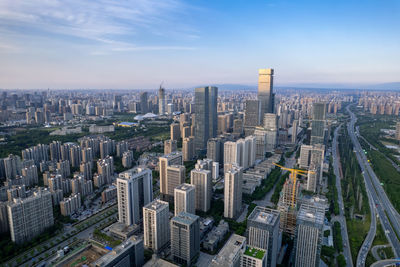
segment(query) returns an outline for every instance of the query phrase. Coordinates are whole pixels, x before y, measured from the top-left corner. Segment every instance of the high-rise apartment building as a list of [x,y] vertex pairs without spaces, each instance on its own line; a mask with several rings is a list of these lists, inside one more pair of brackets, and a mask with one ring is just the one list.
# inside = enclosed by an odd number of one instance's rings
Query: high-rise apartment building
[[173,200],[174,194],[174,189],[185,182],[185,174],[186,170],[184,166],[182,165],[171,165],[167,167],[167,183],[166,200],[171,201]]
[[175,188],[174,191],[174,202],[175,216],[176,216],[181,212],[185,212],[193,214],[195,214],[195,199],[196,195],[195,192],[195,186],[191,184],[189,184],[183,183]]
[[195,193],[196,197],[195,200],[195,204],[196,210],[200,210],[206,212],[210,209],[211,200],[212,196],[212,176],[211,171],[207,170],[199,169],[195,169],[191,171],[191,184],[195,186]]
[[31,240],[42,232],[47,228],[51,227],[54,223],[52,200],[51,193],[45,189],[40,189],[32,194],[34,195],[25,198],[14,198],[13,201],[8,203],[7,206],[8,215],[11,238],[14,243],[20,244]]
[[195,137],[189,136],[191,137],[183,138],[182,147],[183,161],[189,161],[193,159],[195,155],[194,138]]
[[221,148],[221,140],[217,138],[211,138],[213,139],[209,139],[207,143],[207,158],[211,159],[215,162],[220,162],[221,164],[221,158],[224,158],[220,156]]
[[274,113],[274,103],[273,84],[273,80],[274,70],[272,69],[259,69],[258,90],[258,99],[260,102],[261,108],[261,112],[262,116],[266,113]]
[[143,207],[143,215],[144,237],[144,246],[152,250],[156,253],[159,253],[163,249],[167,247],[170,242],[169,211],[169,203],[156,199]]
[[190,266],[197,255],[199,255],[200,249],[200,238],[199,221],[199,217],[190,213],[182,212],[177,215],[171,219],[170,225],[171,231],[171,252],[174,261],[180,264],[185,264],[186,266]]
[[320,258],[322,241],[322,235],[324,219],[324,210],[310,205],[301,205],[298,213],[294,245],[295,255],[295,266],[304,267],[311,267],[313,266],[318,267],[320,262]]
[[312,117],[311,126],[311,139],[310,143],[311,145],[318,144],[324,144],[325,139],[325,135],[326,113],[326,103],[313,103]]
[[264,249],[266,252],[266,266],[271,267],[276,266],[278,253],[280,248],[279,237],[279,231],[280,215],[279,211],[259,206],[257,206],[248,217],[247,226],[248,238],[248,242],[249,246]]
[[224,217],[231,218],[236,218],[240,214],[242,207],[242,184],[243,168],[238,166],[233,165],[232,167],[225,172],[224,191]]
[[172,123],[170,126],[170,136],[171,140],[173,140],[178,141],[181,137],[180,128],[180,124],[178,123]]
[[142,217],[142,207],[149,203],[153,200],[152,173],[150,169],[144,168],[134,168],[127,171],[120,173],[117,179],[117,188],[118,210],[119,222],[129,226],[133,224],[137,224],[141,221]]
[[[167,170],[168,166],[173,165],[182,165],[183,163],[182,159],[183,161],[182,153],[177,151],[176,151],[158,158],[159,160],[160,182],[160,193],[164,195],[168,195],[168,185]],[[173,193],[173,189],[172,187],[172,191]]]
[[293,120],[292,127],[292,131],[291,142],[292,144],[296,144],[297,136],[298,132],[297,129],[298,131],[299,121],[297,120]]
[[169,154],[177,150],[177,141],[175,140],[169,139],[164,141],[164,154]]
[[400,140],[400,122],[396,122],[396,131],[395,136],[396,140]]
[[246,249],[246,237],[241,236],[236,234],[233,234],[226,243],[219,253],[215,256],[210,265],[213,267],[237,267],[241,266],[241,258]]
[[313,148],[313,146],[309,145],[301,145],[300,151],[299,166],[301,168],[308,168],[310,164],[311,152]]
[[195,134],[194,132],[195,140],[195,145],[196,151],[206,149],[208,139],[215,137],[217,133],[217,125],[218,121],[217,116],[217,108],[218,88],[209,86],[208,87],[196,88],[195,91]]

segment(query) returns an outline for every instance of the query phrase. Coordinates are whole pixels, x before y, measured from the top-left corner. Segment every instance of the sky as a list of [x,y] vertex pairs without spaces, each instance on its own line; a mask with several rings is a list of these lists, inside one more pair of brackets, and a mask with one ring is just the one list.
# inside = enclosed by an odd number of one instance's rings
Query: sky
[[199,85],[216,84],[237,84],[256,85],[259,68],[275,68],[275,84],[279,86],[330,85],[354,86],[392,82],[400,82],[400,0],[332,0],[314,1],[256,0],[218,1],[143,0],[0,0],[0,88],[15,89],[66,89],[95,88],[148,89],[157,88],[162,81],[166,88],[185,88]]

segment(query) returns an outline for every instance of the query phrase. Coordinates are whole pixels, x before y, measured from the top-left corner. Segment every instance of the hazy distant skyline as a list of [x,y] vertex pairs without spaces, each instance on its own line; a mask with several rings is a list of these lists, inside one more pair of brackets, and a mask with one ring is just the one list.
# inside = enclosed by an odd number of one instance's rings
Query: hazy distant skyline
[[122,1],[100,0],[71,0],[67,1],[51,0],[0,0],[0,88],[155,88],[163,81],[167,88],[185,88],[203,84],[257,84],[258,68],[274,68],[276,86],[291,86],[310,84],[368,85],[400,81],[400,1],[395,0],[335,1],[228,1],[132,0]]

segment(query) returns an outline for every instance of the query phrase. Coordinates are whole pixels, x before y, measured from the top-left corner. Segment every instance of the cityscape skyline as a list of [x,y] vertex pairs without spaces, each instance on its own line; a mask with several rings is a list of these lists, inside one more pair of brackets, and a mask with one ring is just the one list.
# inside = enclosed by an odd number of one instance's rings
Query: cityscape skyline
[[272,67],[276,70],[276,86],[298,86],[356,88],[384,83],[398,82],[400,53],[398,49],[400,38],[396,30],[400,22],[396,12],[400,6],[399,1],[385,1],[385,6],[376,0],[365,1],[361,4],[345,1],[326,2],[312,1],[256,1],[249,5],[238,2],[210,2],[196,3],[192,1],[168,0],[161,4],[150,1],[128,1],[121,3],[82,1],[63,2],[31,0],[16,4],[12,1],[6,0],[0,3],[0,57],[0,87],[14,89],[51,88],[61,89],[100,88],[156,88],[161,81],[165,82],[167,88],[185,88],[213,84],[255,84],[257,79],[254,69]]

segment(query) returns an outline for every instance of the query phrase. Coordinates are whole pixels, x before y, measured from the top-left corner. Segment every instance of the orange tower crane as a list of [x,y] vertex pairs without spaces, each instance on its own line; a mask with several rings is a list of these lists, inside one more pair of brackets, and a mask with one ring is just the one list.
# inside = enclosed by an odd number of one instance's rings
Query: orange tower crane
[[310,171],[298,169],[288,168],[275,163],[273,164],[283,170],[291,171],[290,172],[290,179],[293,181],[292,196],[291,206],[294,207],[295,205],[296,187],[297,175],[307,176],[309,174],[307,173],[315,174],[315,172],[314,171]]

